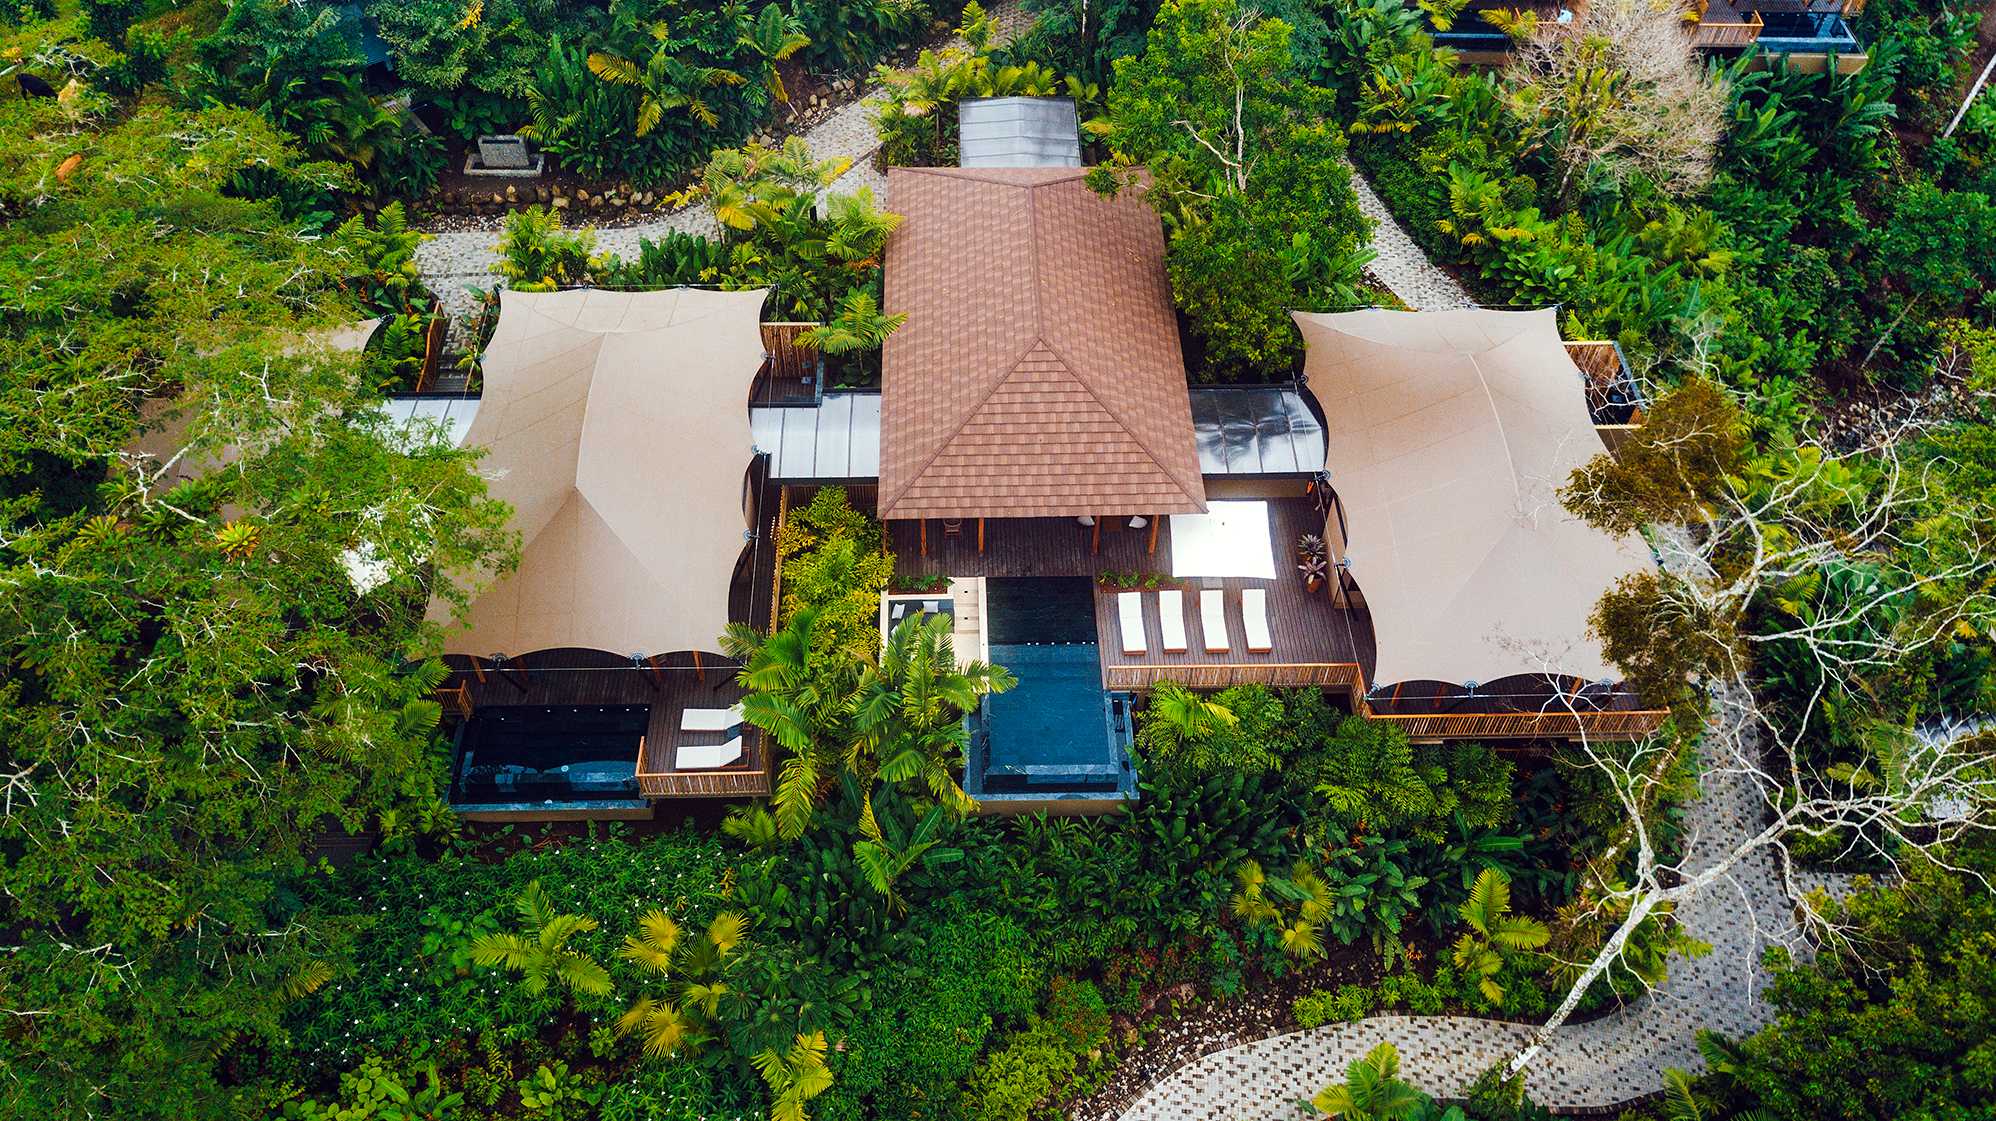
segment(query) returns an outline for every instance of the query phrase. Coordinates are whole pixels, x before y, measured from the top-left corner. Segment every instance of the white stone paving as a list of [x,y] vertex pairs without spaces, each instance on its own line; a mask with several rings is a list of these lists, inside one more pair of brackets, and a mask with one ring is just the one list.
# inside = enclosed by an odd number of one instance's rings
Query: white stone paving
[[1431,262],[1401,226],[1355,166],[1351,173],[1360,211],[1374,223],[1371,247],[1376,256],[1366,269],[1380,283],[1412,309],[1431,310],[1473,306],[1473,300],[1454,278]]
[[[1738,864],[1734,872],[1678,906],[1677,916],[1692,936],[1713,946],[1710,955],[1693,959],[1672,957],[1667,980],[1649,995],[1597,1020],[1562,1026],[1527,1070],[1527,1090],[1538,1103],[1554,1110],[1600,1110],[1656,1092],[1665,1068],[1703,1069],[1694,1038],[1702,1027],[1738,1038],[1771,1022],[1774,1010],[1764,1000],[1763,952],[1778,943],[1798,954],[1808,954],[1770,849],[1763,848]],[[1160,1080],[1121,1115],[1121,1121],[1274,1121],[1311,1115],[1298,1106],[1326,1085],[1343,1080],[1347,1066],[1382,1041],[1393,1041],[1401,1052],[1403,1077],[1433,1095],[1457,1096],[1483,1072],[1515,1055],[1534,1029],[1529,1025],[1456,1017],[1383,1016],[1273,1037],[1207,1055]],[[1709,868],[1764,823],[1765,806],[1751,779],[1731,768],[1702,775],[1700,797],[1686,808],[1685,870]],[[1814,874],[1798,886],[1846,892],[1850,877]],[[1748,706],[1736,702],[1713,705],[1714,719],[1739,719]]]
[[[417,249],[416,259],[425,281],[454,319],[461,321],[476,310],[469,288],[489,289],[500,282],[493,270],[500,232],[497,228],[435,232]],[[869,185],[884,203],[885,179],[872,164],[879,142],[872,124],[872,110],[864,103],[877,87],[870,87],[853,101],[840,107],[802,134],[816,160],[849,157],[853,164],[833,185],[835,191],[848,192]],[[713,236],[719,228],[705,207],[695,204],[651,222],[596,229],[596,243],[599,251],[629,258],[637,256],[641,239],[656,238],[671,230]],[[1001,42],[1029,27],[1031,18],[1019,0],[1003,0],[987,7],[997,24],[996,36]]]

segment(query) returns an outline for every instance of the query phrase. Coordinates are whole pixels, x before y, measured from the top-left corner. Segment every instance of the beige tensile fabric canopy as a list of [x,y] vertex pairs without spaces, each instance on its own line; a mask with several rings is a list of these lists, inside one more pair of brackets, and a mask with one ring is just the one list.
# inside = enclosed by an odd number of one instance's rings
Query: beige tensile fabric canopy
[[1344,556],[1371,612],[1377,643],[1376,683],[1424,680],[1463,683],[1525,673],[1571,674],[1593,681],[1621,679],[1589,632],[1588,617],[1601,595],[1621,577],[1652,564],[1640,537],[1606,535],[1566,513],[1555,494],[1574,470],[1604,450],[1586,408],[1582,376],[1566,353],[1553,309],[1525,312],[1462,309],[1431,312],[1367,311],[1294,315],[1307,345],[1306,376],[1326,415],[1326,469],[1345,510],[1348,550],[1332,517],[1326,538]]
[[[494,583],[475,601],[465,626],[447,635],[448,651],[486,657],[570,646],[642,655],[713,649],[728,620],[730,581],[745,543],[745,474],[753,454],[747,397],[763,356],[758,318],[767,290],[733,292],[677,289],[651,292],[567,291],[548,293],[502,292],[500,318],[483,360],[484,396],[464,443],[488,449],[480,466],[493,496],[511,504],[523,547],[519,569]],[[431,618],[448,619],[448,607],[433,601]]]

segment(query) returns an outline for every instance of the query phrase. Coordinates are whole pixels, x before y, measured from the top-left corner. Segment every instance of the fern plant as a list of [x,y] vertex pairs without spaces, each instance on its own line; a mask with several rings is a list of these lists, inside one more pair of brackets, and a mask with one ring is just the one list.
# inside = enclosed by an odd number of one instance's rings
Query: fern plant
[[627,936],[620,956],[637,964],[667,985],[667,996],[641,995],[616,1021],[618,1034],[639,1036],[646,1055],[659,1058],[694,1051],[712,1038],[713,1027],[722,1005],[734,993],[723,977],[724,966],[746,936],[747,920],[740,912],[720,912],[697,939],[684,939],[681,926],[662,910],[654,910],[641,917],[638,934]]
[[1477,979],[1480,992],[1499,1009],[1504,1005],[1506,993],[1496,978],[1518,954],[1543,948],[1551,937],[1548,927],[1534,919],[1509,913],[1511,897],[1509,878],[1495,869],[1487,868],[1478,875],[1459,913],[1469,928],[1456,940],[1453,955],[1456,966]]
[[576,995],[603,996],[613,987],[607,970],[589,955],[569,945],[578,936],[596,930],[600,924],[593,918],[555,911],[538,880],[530,882],[514,903],[523,930],[516,932],[494,932],[481,935],[470,944],[473,964],[485,968],[499,968],[524,976],[523,989],[536,996],[556,984]]

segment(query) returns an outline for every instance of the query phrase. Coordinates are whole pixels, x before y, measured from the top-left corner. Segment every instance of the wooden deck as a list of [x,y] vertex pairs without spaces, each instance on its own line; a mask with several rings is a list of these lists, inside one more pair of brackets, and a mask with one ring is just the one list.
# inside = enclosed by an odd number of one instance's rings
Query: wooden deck
[[[446,689],[461,690],[472,717],[484,706],[620,704],[649,704],[648,722],[637,761],[640,792],[646,797],[724,797],[768,794],[770,787],[766,754],[755,729],[745,729],[743,759],[719,770],[681,771],[672,764],[675,748],[681,743],[723,743],[719,734],[679,732],[680,717],[687,708],[728,708],[744,694],[735,680],[735,666],[712,655],[702,655],[703,670],[696,670],[690,653],[664,656],[656,668],[634,669],[627,658],[592,650],[566,649],[544,651],[511,659],[503,669],[457,655],[444,658],[454,671]],[[464,715],[447,703],[447,717]]]
[[[1069,519],[991,520],[985,527],[984,551],[978,551],[976,520],[966,520],[956,534],[946,533],[937,519],[929,522],[927,556],[921,555],[920,528],[914,521],[889,524],[898,576],[1070,577],[1112,574],[1154,574],[1185,592],[1187,652],[1167,654],[1161,650],[1158,591],[1142,589],[1150,653],[1136,656],[1122,654],[1115,587],[1097,584],[1094,612],[1106,688],[1144,690],[1162,679],[1212,689],[1249,681],[1282,686],[1324,685],[1350,690],[1364,680],[1375,661],[1370,613],[1336,606],[1325,588],[1310,594],[1293,570],[1295,542],[1303,533],[1322,534],[1323,518],[1311,496],[1269,497],[1271,545],[1277,565],[1277,579],[1171,580],[1170,518],[1159,519],[1154,551],[1148,526],[1131,530],[1123,518],[1104,519],[1098,545],[1094,530]],[[1253,586],[1268,590],[1271,652],[1249,653],[1240,615],[1240,591]],[[1211,583],[1222,589],[1227,607],[1228,650],[1208,654],[1198,609],[1198,591]]]

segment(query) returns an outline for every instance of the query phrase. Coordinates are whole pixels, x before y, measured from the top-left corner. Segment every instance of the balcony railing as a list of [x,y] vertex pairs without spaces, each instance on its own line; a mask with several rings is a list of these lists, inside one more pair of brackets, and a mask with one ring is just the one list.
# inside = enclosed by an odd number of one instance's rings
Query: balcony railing
[[1764,21],[1758,12],[1753,12],[1745,22],[1698,22],[1693,33],[1693,46],[1699,50],[1743,48],[1752,45],[1759,37],[1764,27]]

